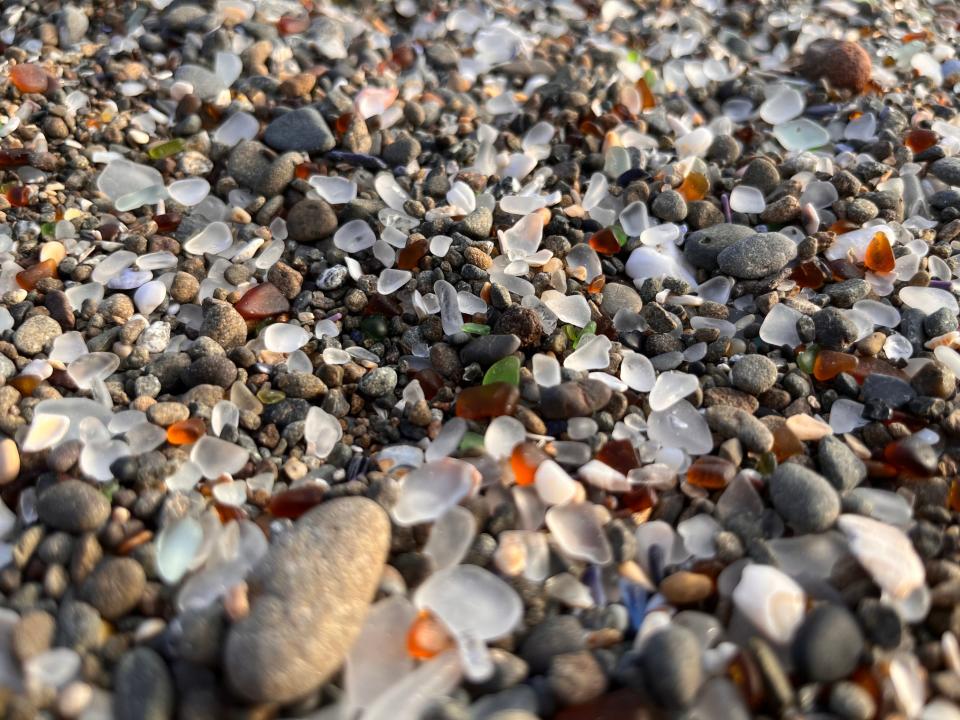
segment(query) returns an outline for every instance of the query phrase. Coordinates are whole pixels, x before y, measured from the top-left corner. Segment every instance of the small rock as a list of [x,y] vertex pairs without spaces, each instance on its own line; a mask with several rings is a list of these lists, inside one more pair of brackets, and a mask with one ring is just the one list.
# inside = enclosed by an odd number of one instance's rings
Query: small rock
[[320,198],[305,198],[291,207],[287,217],[287,227],[290,238],[298,242],[316,242],[334,233],[338,226],[338,221],[335,211],[327,202]]
[[283,114],[274,119],[266,128],[263,137],[266,144],[279,151],[297,151],[313,153],[330,151],[336,144],[336,139],[321,114],[314,107],[304,107]]
[[925,396],[946,399],[951,398],[955,393],[957,380],[955,374],[945,365],[938,361],[934,360],[924,365],[910,380],[912,386],[920,395]]
[[241,346],[246,343],[247,331],[246,320],[228,303],[208,298],[203,304],[203,320],[199,334],[211,338],[226,350]]
[[143,567],[134,559],[123,557],[110,557],[101,561],[80,587],[80,598],[98,610],[106,620],[117,620],[135,608],[142,596],[146,585],[146,577]]
[[489,235],[493,225],[493,216],[490,210],[484,206],[475,210],[460,221],[456,226],[459,231],[471,238],[477,240],[485,240]]
[[44,315],[33,315],[25,320],[21,326],[14,332],[12,340],[15,347],[22,355],[35,355],[47,349],[54,339],[62,334],[62,329],[59,323],[51,317]]
[[603,668],[590,651],[573,652],[554,656],[547,674],[547,683],[557,699],[564,705],[574,705],[588,702],[602,695],[607,687],[607,679]]
[[753,236],[756,232],[751,228],[746,226],[726,223],[720,223],[689,234],[684,243],[684,255],[689,262],[696,267],[711,270],[717,267],[717,257],[722,251],[743,239]]
[[398,382],[398,377],[396,371],[390,367],[382,367],[371,371],[362,377],[359,383],[359,389],[362,394],[370,398],[377,398],[386,396],[392,393]]
[[717,264],[722,271],[738,279],[759,279],[782,269],[797,255],[797,245],[784,235],[774,232],[755,234],[737,241],[717,255]]
[[73,533],[79,533],[98,530],[107,520],[110,514],[110,503],[104,495],[93,487],[79,480],[70,479],[52,486],[40,495],[37,504],[37,511],[40,518],[45,524],[55,529]]
[[9,438],[0,439],[0,485],[4,485],[13,481],[18,477],[20,470],[20,456],[18,448],[15,442]]
[[840,512],[840,500],[834,487],[819,474],[795,463],[784,463],[776,469],[770,481],[770,493],[775,509],[796,532],[802,534],[825,531],[833,525]]
[[776,365],[767,357],[757,354],[753,354],[744,356],[734,364],[731,378],[735,387],[754,396],[758,396],[770,389],[775,385],[777,377]]
[[465,366],[475,362],[486,367],[503,358],[516,352],[521,346],[520,338],[513,334],[507,335],[491,334],[475,338],[466,344],[460,352],[460,360]]
[[504,311],[497,320],[494,327],[495,332],[499,335],[514,336],[518,338],[522,347],[535,347],[539,345],[543,334],[540,316],[532,309],[511,303]]
[[838,491],[842,493],[852,489],[860,484],[866,479],[867,471],[865,465],[842,440],[832,435],[828,435],[821,439],[818,448],[818,460],[820,471],[834,487]]
[[585,649],[585,633],[579,620],[571,615],[550,616],[533,627],[521,646],[520,655],[528,664],[532,672],[538,674],[547,672],[554,658],[567,653],[576,653]]
[[406,166],[420,155],[421,151],[421,145],[415,138],[407,133],[401,133],[394,141],[384,147],[381,158],[391,166]]
[[858,330],[855,324],[842,313],[840,309],[833,307],[827,307],[815,313],[812,317],[814,325],[816,342],[827,349],[839,350],[843,349],[855,340],[858,335]]
[[14,627],[10,641],[11,649],[18,660],[22,663],[48,650],[53,644],[56,628],[56,622],[53,616],[43,610],[32,610],[24,613]]
[[601,381],[588,379],[564,382],[552,387],[541,389],[541,395],[540,414],[547,419],[566,419],[572,417],[587,417],[606,406],[612,395],[611,389]]
[[960,187],[960,158],[954,157],[945,157],[933,162],[930,166],[930,173],[943,182],[951,186]]
[[140,646],[126,653],[117,665],[114,681],[113,709],[115,720],[168,720],[173,717],[176,703],[173,680],[164,660],[154,651],[146,647]]
[[679,625],[671,624],[651,635],[643,646],[640,660],[647,688],[655,701],[666,708],[676,710],[689,705],[696,696],[703,681],[701,658],[702,649],[696,636],[691,630]]
[[876,705],[869,691],[854,682],[839,682],[832,686],[829,699],[829,710],[844,720],[870,720],[876,716]]
[[792,645],[793,657],[798,670],[810,680],[817,682],[833,682],[849,676],[858,666],[864,646],[863,636],[855,618],[845,607],[833,604],[822,604],[814,609],[807,615],[795,634]]
[[799,72],[810,79],[825,79],[835,88],[847,89],[857,93],[863,92],[870,80],[872,69],[871,57],[861,46],[853,42],[830,39],[821,39],[812,43],[806,50]]
[[686,218],[688,210],[686,202],[683,196],[675,190],[668,190],[659,194],[654,200],[651,205],[651,210],[653,215],[667,222],[680,222]]
[[[247,581],[259,591],[251,599],[250,613],[230,628],[222,657],[227,680],[236,694],[253,702],[290,702],[316,689],[335,672],[358,634],[380,578],[390,539],[390,523],[382,508],[366,498],[344,498],[327,502],[306,513],[273,545]],[[296,671],[289,664],[295,659]]]
[[768,452],[773,446],[774,439],[770,430],[758,419],[746,411],[727,405],[716,405],[706,409],[704,416],[711,430],[724,440],[736,437],[748,451],[758,453]]

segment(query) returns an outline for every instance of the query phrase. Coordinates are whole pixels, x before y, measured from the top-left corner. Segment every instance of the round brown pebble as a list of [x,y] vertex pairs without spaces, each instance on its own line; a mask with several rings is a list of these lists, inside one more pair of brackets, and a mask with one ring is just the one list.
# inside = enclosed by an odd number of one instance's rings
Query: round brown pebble
[[811,44],[804,55],[803,61],[799,69],[802,74],[812,80],[824,78],[835,88],[847,89],[859,93],[865,89],[871,77],[872,66],[870,57],[862,47],[853,42],[828,39],[820,39]]
[[664,578],[660,585],[660,591],[669,602],[683,605],[697,603],[711,596],[714,590],[713,583],[709,577],[697,573],[686,571],[680,571]]

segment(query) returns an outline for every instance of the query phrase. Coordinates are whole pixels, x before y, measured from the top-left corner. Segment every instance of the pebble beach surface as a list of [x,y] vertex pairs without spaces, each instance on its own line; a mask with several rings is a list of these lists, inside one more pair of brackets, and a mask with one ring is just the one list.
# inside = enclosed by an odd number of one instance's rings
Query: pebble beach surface
[[622,0],[329,2],[325,0],[100,0],[70,5],[10,0],[0,10],[0,717],[14,719],[617,720],[774,718],[960,720],[960,44],[960,8],[948,1],[633,2]]

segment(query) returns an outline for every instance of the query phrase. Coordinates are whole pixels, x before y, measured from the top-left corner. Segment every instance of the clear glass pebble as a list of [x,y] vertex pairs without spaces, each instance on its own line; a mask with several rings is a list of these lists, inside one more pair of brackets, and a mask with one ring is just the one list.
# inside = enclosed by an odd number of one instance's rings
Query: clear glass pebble
[[156,555],[157,571],[161,579],[168,585],[177,585],[190,568],[203,541],[203,529],[199,522],[193,518],[188,516],[175,521],[165,527],[159,534],[156,544]]
[[398,498],[391,512],[394,519],[400,526],[409,526],[436,520],[468,495],[476,486],[478,478],[476,469],[464,462],[450,458],[442,458],[425,464],[406,475],[402,482]]
[[582,371],[606,368],[610,362],[610,352],[612,345],[611,340],[604,335],[595,335],[584,341],[582,338],[577,349],[565,358],[564,365],[567,369]]
[[920,310],[929,316],[942,308],[948,308],[956,315],[960,310],[956,297],[950,292],[940,288],[933,287],[905,286],[899,292],[899,298],[906,306]]
[[385,172],[381,172],[376,177],[374,182],[375,188],[383,201],[391,208],[399,212],[404,212],[403,207],[406,201],[410,199],[408,194],[397,181],[392,174]]
[[55,414],[42,414],[35,416],[21,446],[24,453],[41,451],[53,446],[65,438],[71,423],[70,418]]
[[167,187],[167,191],[171,199],[187,207],[191,207],[200,203],[207,197],[210,191],[210,185],[208,181],[202,178],[189,178],[175,181]]
[[307,452],[324,459],[331,453],[335,446],[342,438],[343,432],[342,427],[336,417],[316,406],[312,406],[308,412],[304,426],[304,437],[307,447]]
[[212,223],[184,243],[183,248],[186,252],[196,255],[210,254],[215,255],[227,250],[233,243],[233,238],[229,227],[226,223],[218,221]]
[[259,131],[259,121],[252,115],[243,111],[231,114],[213,133],[213,140],[219,144],[232,147],[245,140],[251,140],[256,138]]
[[446,568],[457,566],[469,550],[477,531],[477,522],[472,512],[461,506],[454,506],[437,519],[430,531],[429,537],[423,548],[423,553],[432,559],[435,571],[440,571]]
[[648,420],[648,432],[651,440],[659,443],[662,447],[682,449],[692,456],[707,453],[713,448],[713,439],[705,418],[688,402],[682,399],[670,405],[666,410],[652,412]]
[[670,371],[662,374],[657,378],[649,397],[650,408],[654,411],[661,411],[666,410],[679,401],[687,397],[699,388],[699,382],[696,376],[686,373]]
[[638,237],[649,227],[650,223],[648,211],[646,203],[639,201],[635,201],[622,210],[618,218],[622,228],[627,235],[631,237]]
[[555,357],[542,353],[538,353],[533,356],[532,363],[532,372],[534,380],[540,387],[551,387],[557,385],[562,381],[561,370],[559,363]]
[[118,440],[108,440],[104,442],[93,442],[86,444],[81,452],[78,465],[81,471],[85,476],[102,483],[108,482],[114,479],[111,466],[115,461],[124,457],[128,457],[133,454],[129,446],[126,442]]
[[286,323],[275,323],[268,326],[261,335],[266,349],[272,352],[285,353],[290,353],[302,347],[311,339],[311,335],[302,327]]
[[199,469],[204,478],[215,479],[224,474],[232,475],[239,472],[246,464],[249,459],[249,452],[238,445],[210,436],[203,436],[193,444],[190,454],[190,459]]
[[805,100],[803,95],[794,88],[787,86],[781,86],[761,105],[759,110],[761,119],[772,125],[777,125],[797,118],[803,111],[805,107]]
[[799,311],[793,309],[782,303],[778,303],[771,308],[760,327],[759,333],[762,340],[767,343],[774,346],[787,346],[793,349],[802,343],[796,327],[796,323],[802,315]]
[[760,214],[766,207],[766,202],[762,193],[759,189],[749,186],[743,185],[739,185],[731,192],[729,201],[730,207],[733,211],[749,214]]
[[377,292],[383,295],[390,295],[406,285],[412,276],[412,272],[405,270],[399,270],[391,268],[386,268],[380,273],[377,283]]
[[561,550],[572,557],[601,565],[609,564],[613,558],[612,549],[602,527],[595,506],[591,503],[586,502],[554,506],[546,512],[546,524]]
[[768,639],[781,646],[786,645],[790,642],[805,616],[806,608],[806,596],[802,588],[791,578],[779,570],[769,565],[749,564],[744,569],[739,582],[733,592],[732,599],[738,611],[765,635]]
[[221,400],[215,405],[211,414],[211,428],[214,435],[219,437],[227,427],[236,429],[239,425],[240,415],[240,410],[234,403],[228,400]]
[[561,321],[583,328],[591,321],[591,311],[586,299],[583,295],[566,295],[553,289],[542,292],[540,299]]
[[361,219],[355,219],[346,223],[335,232],[333,240],[336,247],[348,253],[356,253],[373,247],[378,240],[367,222]]
[[830,135],[824,127],[806,118],[800,118],[774,126],[774,135],[784,148],[793,152],[800,152],[826,146],[830,141]]
[[309,184],[314,188],[320,197],[330,204],[345,204],[354,200],[357,196],[358,187],[356,183],[344,177],[338,176],[329,176],[313,175],[308,180]]

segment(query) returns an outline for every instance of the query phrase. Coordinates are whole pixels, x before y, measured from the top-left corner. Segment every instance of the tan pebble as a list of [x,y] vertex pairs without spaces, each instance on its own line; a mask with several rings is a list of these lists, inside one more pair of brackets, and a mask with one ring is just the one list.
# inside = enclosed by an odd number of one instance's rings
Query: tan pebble
[[798,414],[790,417],[786,420],[786,425],[791,432],[801,441],[818,440],[833,433],[832,429],[828,424],[809,415],[805,414]]
[[713,595],[714,589],[712,580],[707,576],[687,571],[680,571],[665,578],[660,585],[660,591],[669,602],[684,605],[699,602]]
[[93,692],[91,687],[86,683],[79,681],[74,681],[65,686],[60,692],[57,701],[57,708],[58,714],[65,718],[73,718],[78,716],[85,710],[92,700]]
[[0,441],[0,485],[8,484],[18,477],[20,469],[20,458],[19,451],[15,442],[12,439],[6,438]]
[[58,241],[48,241],[41,246],[39,257],[41,262],[52,259],[58,264],[64,259],[66,252],[64,245]]

